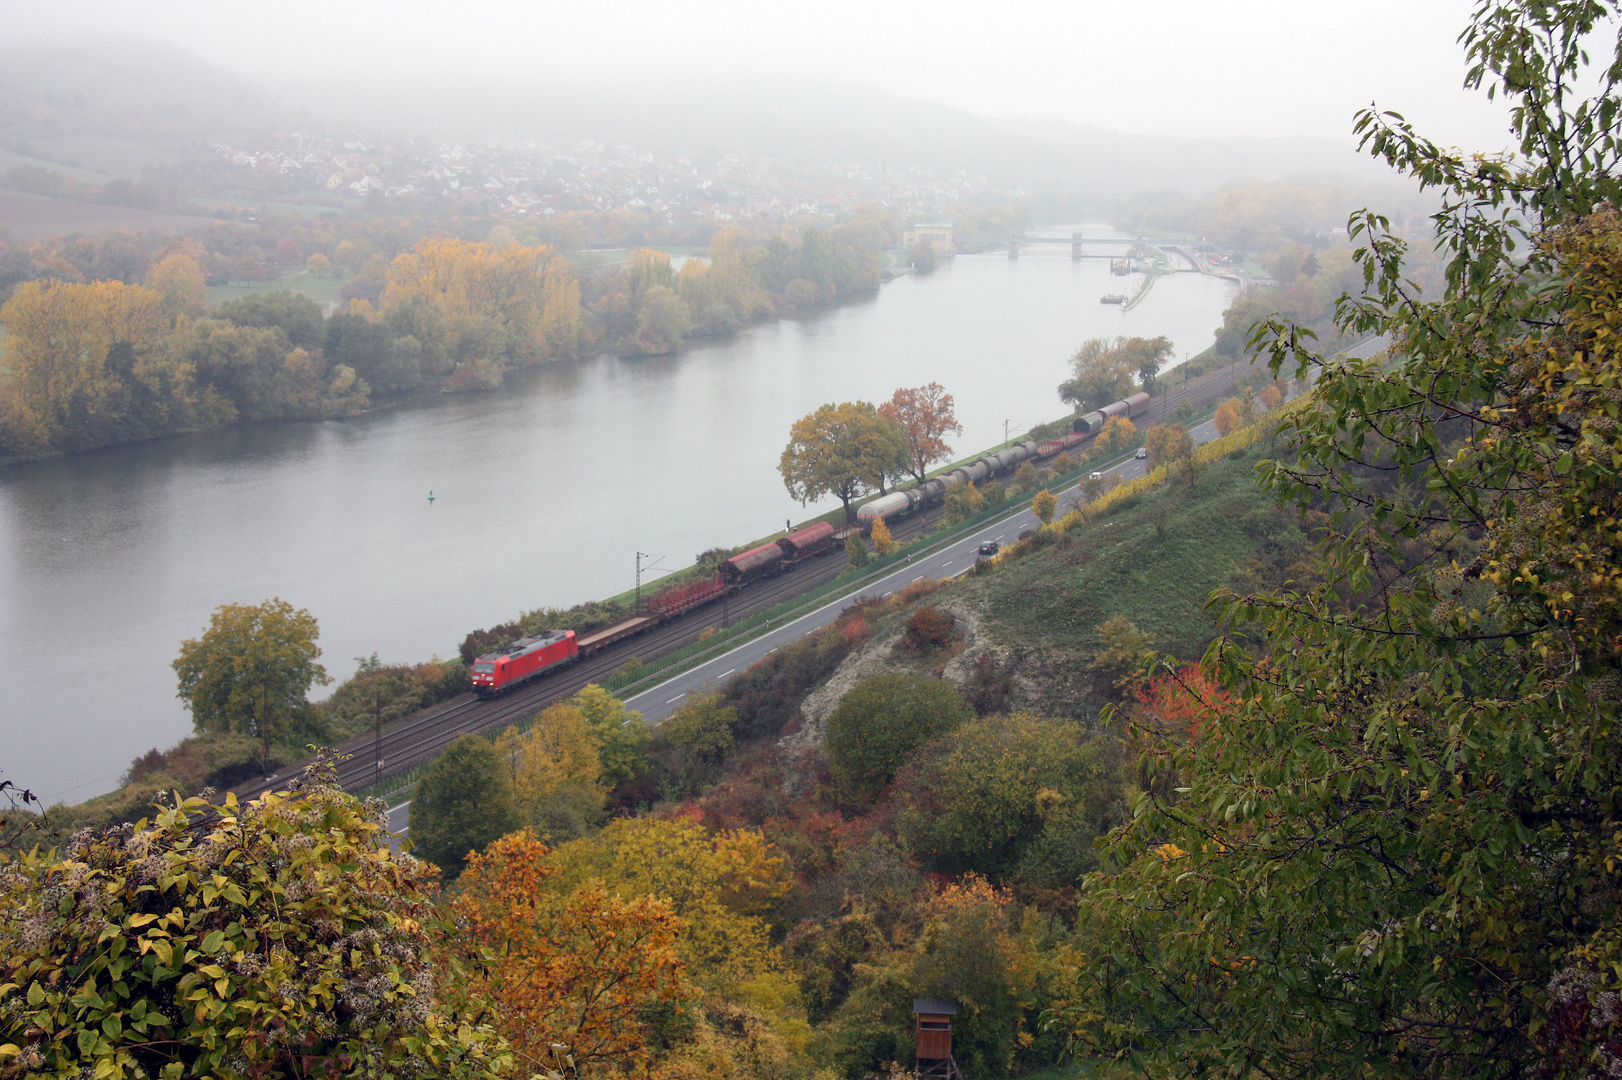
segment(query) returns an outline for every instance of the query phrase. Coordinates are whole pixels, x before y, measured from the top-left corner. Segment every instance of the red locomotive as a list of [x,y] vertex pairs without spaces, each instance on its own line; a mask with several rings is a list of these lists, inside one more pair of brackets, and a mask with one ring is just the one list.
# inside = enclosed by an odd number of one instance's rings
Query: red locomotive
[[516,686],[577,660],[580,654],[575,632],[571,630],[545,631],[533,636],[522,638],[496,651],[479,656],[474,663],[471,679],[476,696],[487,698],[496,696]]

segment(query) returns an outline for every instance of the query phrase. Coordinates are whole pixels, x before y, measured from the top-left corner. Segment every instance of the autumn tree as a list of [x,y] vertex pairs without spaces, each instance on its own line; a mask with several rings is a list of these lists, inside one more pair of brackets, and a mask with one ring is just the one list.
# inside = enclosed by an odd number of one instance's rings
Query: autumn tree
[[489,244],[441,237],[423,239],[410,251],[397,256],[386,269],[387,283],[381,298],[384,310],[416,302],[435,308],[451,325],[453,337],[459,338],[458,359],[512,360],[523,349],[539,359],[566,355],[580,343],[579,288],[565,260],[549,246],[531,247],[517,244],[496,248]]
[[961,523],[980,511],[985,503],[985,496],[977,486],[971,483],[961,483],[948,490],[944,499],[949,521],[953,524]]
[[[1444,271],[1422,294],[1413,290],[1407,245],[1378,214],[1358,213],[1349,223],[1368,286],[1339,307],[1338,331],[1391,334],[1395,353],[1366,359],[1324,356],[1302,329],[1277,319],[1250,334],[1276,373],[1312,380],[1313,407],[1288,412],[1279,432],[1286,451],[1258,471],[1266,487],[1312,517],[1322,536],[1306,584],[1269,593],[1215,596],[1215,614],[1265,638],[1255,652],[1226,640],[1209,654],[1207,670],[1233,696],[1230,708],[1197,739],[1169,748],[1161,772],[1176,781],[1144,791],[1080,908],[1087,951],[1075,1004],[1058,1016],[1088,1053],[1131,1055],[1149,1074],[1473,1078],[1605,1076],[1617,1059],[1622,925],[1614,795],[1622,785],[1622,567],[1615,534],[1622,517],[1622,436],[1615,420],[1622,365],[1613,328],[1622,320],[1622,146],[1615,136],[1622,66],[1614,3],[1481,3],[1462,36],[1469,84],[1507,97],[1514,152],[1468,156],[1426,140],[1396,113],[1362,112],[1356,129],[1378,156],[1438,191],[1434,241]],[[1449,553],[1461,535],[1480,547],[1468,562]]]
[[1138,439],[1136,427],[1126,416],[1114,416],[1106,420],[1100,432],[1094,440],[1094,448],[1100,453],[1106,455],[1115,453],[1128,448]]
[[489,741],[472,733],[457,738],[443,754],[433,760],[416,789],[410,805],[410,831],[417,855],[438,866],[448,881],[460,875],[466,855],[520,828],[523,823],[516,808],[512,782],[503,758]]
[[1282,404],[1283,394],[1276,382],[1269,384],[1263,388],[1258,396],[1258,401],[1262,409],[1269,412],[1276,410]]
[[1015,492],[1029,491],[1037,486],[1037,471],[1033,461],[1025,461],[1016,470],[1009,486]]
[[888,555],[895,544],[886,520],[879,518],[874,521],[870,538],[877,553],[881,556]]
[[825,405],[792,425],[789,442],[780,459],[779,471],[790,494],[804,505],[830,494],[841,499],[847,522],[855,522],[855,509],[851,501],[867,490],[881,489],[885,478],[906,468],[907,437],[898,423],[880,414],[871,403],[859,401]]
[[175,251],[155,263],[147,273],[145,286],[162,294],[165,313],[172,319],[182,314],[196,314],[202,311],[206,302],[205,273],[195,258],[185,252]]
[[1172,425],[1157,425],[1150,427],[1145,436],[1144,444],[1149,454],[1149,460],[1153,466],[1168,466],[1174,461],[1192,455],[1194,451],[1193,439],[1182,425]]
[[1152,391],[1159,372],[1174,351],[1172,342],[1163,335],[1152,338],[1130,338],[1120,342],[1119,347],[1125,362],[1136,375],[1143,388]]
[[588,684],[569,699],[569,704],[579,711],[584,718],[598,748],[602,783],[610,789],[642,773],[646,767],[646,749],[649,737],[649,728],[641,713],[626,709],[624,703],[610,692],[595,684]]
[[962,427],[955,419],[953,398],[939,383],[931,382],[921,387],[896,389],[890,400],[878,406],[879,414],[899,424],[906,438],[909,470],[919,483],[923,483],[929,466],[935,462],[951,459],[952,448],[944,442],[944,435],[962,434]]
[[267,758],[273,742],[290,733],[301,712],[308,708],[306,697],[312,684],[328,684],[331,680],[319,662],[318,625],[313,615],[276,598],[257,605],[226,604],[216,608],[202,637],[181,642],[180,653],[172,665],[179,679],[178,696],[186,702],[198,732],[235,732],[257,737]]
[[1154,662],[1153,642],[1151,637],[1119,613],[1097,626],[1098,644],[1089,665],[1090,669],[1099,672],[1110,680],[1117,689],[1126,690],[1136,686],[1145,672]]
[[1033,512],[1044,525],[1048,524],[1053,518],[1057,509],[1057,497],[1048,490],[1044,489],[1034,496],[1031,506]]
[[1220,434],[1225,436],[1239,429],[1242,425],[1238,398],[1228,398],[1220,403],[1214,415],[1213,422]]
[[766,917],[792,885],[786,862],[758,832],[743,829],[712,834],[689,819],[617,818],[596,835],[559,846],[549,861],[556,872],[542,882],[542,895],[562,897],[596,884],[621,897],[653,897],[669,902],[671,912],[685,924],[675,943],[686,964],[689,978],[705,990],[735,992],[747,983],[782,979],[781,955],[772,942]]
[[118,429],[132,421],[142,426],[166,427],[169,416],[186,416],[190,383],[186,372],[173,366],[163,346],[169,323],[163,292],[110,280],[83,284],[46,280],[20,283],[0,312],[0,324],[6,328],[7,382],[18,417],[15,423],[36,425],[47,441],[74,450],[121,440]]
[[555,703],[536,716],[529,731],[522,734],[512,726],[495,739],[496,752],[506,765],[513,787],[515,808],[520,819],[543,836],[563,841],[582,834],[600,818],[605,792],[600,783],[602,768],[598,740],[582,712],[570,703]]
[[500,838],[470,857],[452,908],[485,951],[476,969],[475,987],[495,1004],[499,1028],[521,1058],[535,1071],[551,1063],[551,1044],[563,1044],[578,1067],[592,1073],[605,1067],[633,1073],[649,1064],[655,1034],[648,1021],[662,1007],[679,1004],[691,994],[675,944],[685,926],[668,901],[649,894],[626,899],[596,882],[589,882],[555,903],[539,903],[543,882],[556,873],[548,863],[549,849],[527,832]]
[[313,276],[330,276],[335,272],[331,259],[325,254],[321,252],[314,252],[306,259],[306,272]]
[[359,1076],[372,1067],[407,1080],[447,1077],[488,1080],[511,1073],[511,1054],[481,1014],[488,1006],[458,991],[455,966],[447,963],[432,869],[381,844],[382,815],[335,787],[328,772],[306,773],[293,790],[271,793],[243,806],[230,795],[220,806],[189,798],[129,827],[77,834],[62,852],[25,852],[0,865],[0,1076]]
[[1093,411],[1127,396],[1132,392],[1138,354],[1132,343],[1143,339],[1095,338],[1084,342],[1070,358],[1071,377],[1059,385],[1059,398],[1080,412]]

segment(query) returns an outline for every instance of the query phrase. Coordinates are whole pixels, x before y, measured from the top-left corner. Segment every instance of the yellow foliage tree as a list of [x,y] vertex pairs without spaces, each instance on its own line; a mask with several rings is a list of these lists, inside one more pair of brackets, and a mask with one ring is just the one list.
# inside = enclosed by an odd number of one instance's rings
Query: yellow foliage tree
[[448,318],[482,317],[529,326],[536,318],[540,305],[540,279],[549,250],[515,245],[494,250],[488,243],[465,241],[450,237],[439,237],[422,239],[412,250],[398,255],[390,266],[383,301],[385,308],[416,299],[436,308]]
[[1095,441],[1095,448],[1105,454],[1113,453],[1128,447],[1136,437],[1136,428],[1130,419],[1123,416],[1115,416],[1107,420]]
[[565,258],[555,255],[548,260],[543,279],[543,302],[540,325],[543,355],[555,358],[574,355],[582,345],[582,322],[579,283]]
[[1220,434],[1225,436],[1230,434],[1241,426],[1242,422],[1240,404],[1237,398],[1228,398],[1218,406],[1213,421]]
[[534,725],[521,742],[520,761],[514,775],[516,799],[520,811],[528,816],[544,801],[566,786],[596,793],[601,798],[599,783],[602,769],[598,746],[584,715],[571,704],[560,703],[547,708],[535,718]]
[[162,294],[165,313],[172,319],[182,314],[199,314],[205,306],[205,274],[196,259],[183,252],[173,252],[154,264],[147,274],[145,285]]
[[881,556],[889,554],[894,546],[894,540],[887,524],[883,518],[876,518],[871,531],[871,540],[875,549]]
[[333,272],[333,265],[329,257],[325,253],[317,252],[310,255],[306,261],[306,272],[313,276],[330,276]]
[[1050,491],[1043,489],[1034,496],[1031,504],[1033,512],[1044,525],[1050,522],[1056,513],[1057,505],[1057,497]]
[[139,382],[150,393],[183,405],[191,388],[190,372],[173,363],[162,346],[169,324],[164,295],[156,290],[109,280],[80,284],[53,280],[24,282],[0,311],[0,320],[8,334],[6,354],[14,396],[11,402],[50,442],[77,430],[119,419],[120,402],[132,382]]
[[712,835],[692,820],[616,819],[598,834],[559,846],[550,861],[557,874],[544,882],[544,887],[563,896],[596,881],[610,893],[628,897],[652,896],[668,901],[675,915],[687,923],[676,944],[694,980],[706,989],[727,995],[759,995],[783,976],[782,961],[763,917],[791,884],[786,865],[759,833],[747,830],[727,831]]

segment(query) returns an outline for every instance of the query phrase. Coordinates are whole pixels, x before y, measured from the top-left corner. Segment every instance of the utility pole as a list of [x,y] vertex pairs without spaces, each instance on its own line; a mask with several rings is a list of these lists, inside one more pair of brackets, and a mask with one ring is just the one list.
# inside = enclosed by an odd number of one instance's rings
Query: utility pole
[[644,553],[638,551],[636,555],[635,598],[635,604],[638,609],[640,606],[641,563],[641,559],[648,556]]
[[380,784],[383,761],[381,747],[380,692],[374,687],[374,748],[375,770],[374,784]]

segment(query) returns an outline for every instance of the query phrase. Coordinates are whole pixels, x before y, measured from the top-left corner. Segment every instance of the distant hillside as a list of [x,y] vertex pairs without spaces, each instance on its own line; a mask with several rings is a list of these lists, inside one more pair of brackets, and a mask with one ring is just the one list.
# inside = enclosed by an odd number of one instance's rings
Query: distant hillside
[[26,139],[37,144],[62,136],[101,136],[115,139],[115,145],[100,147],[102,156],[147,156],[194,137],[268,128],[276,122],[273,101],[266,91],[183,50],[154,42],[94,39],[71,45],[11,40],[0,44],[0,131],[10,140]]
[[950,106],[905,99],[873,89],[742,83],[593,87],[505,84],[440,83],[416,79],[395,84],[302,83],[278,89],[286,99],[317,110],[323,102],[344,101],[346,110],[362,121],[467,141],[492,136],[542,139],[563,147],[585,139],[657,149],[685,148],[704,154],[744,151],[810,167],[836,162],[983,174],[1000,186],[1079,192],[1100,200],[1113,200],[1147,188],[1175,188],[1197,194],[1235,176],[1280,176],[1298,173],[1350,174],[1364,179],[1387,174],[1349,144],[1326,139],[1180,138],[1135,136],[1052,121],[994,121]]

